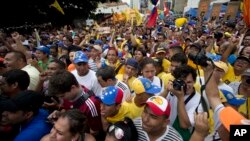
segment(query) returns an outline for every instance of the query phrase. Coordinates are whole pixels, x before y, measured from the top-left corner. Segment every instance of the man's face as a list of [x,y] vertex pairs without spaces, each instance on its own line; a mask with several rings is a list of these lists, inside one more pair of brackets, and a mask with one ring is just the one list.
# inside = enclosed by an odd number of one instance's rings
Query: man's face
[[54,49],[50,49],[50,55],[54,57],[57,57],[58,53],[56,50],[57,49],[52,48]]
[[160,52],[156,54],[156,58],[159,58],[164,59],[166,57],[166,53],[164,52]]
[[100,55],[99,51],[93,48],[92,47],[90,54],[90,55],[92,59],[96,59],[96,57]]
[[166,125],[170,122],[169,121],[166,117],[162,116],[158,116],[154,114],[153,113],[150,108],[149,109],[147,105],[144,109],[144,110],[141,116],[142,120],[142,126],[143,130],[149,134],[152,134],[157,132],[160,133],[158,132],[162,132],[166,129]]
[[13,85],[9,85],[6,81],[4,76],[3,78],[1,75],[0,80],[0,89],[2,93],[3,94],[9,96],[11,96],[11,92],[12,94],[14,90],[12,86]]
[[6,54],[6,55],[4,59],[4,63],[6,67],[7,70],[18,69],[18,66],[16,64],[18,61],[16,57],[15,57],[13,53],[10,53]]
[[43,59],[47,58],[47,54],[46,54],[43,52],[39,50],[36,50],[35,55],[36,56],[38,60],[45,60]]
[[70,127],[69,124],[70,126],[69,119],[66,117],[62,117],[58,119],[55,123],[49,134],[49,137],[50,141],[66,141],[73,140],[74,137],[70,131]]
[[116,115],[120,107],[120,105],[115,105],[117,104],[111,105],[107,105],[103,103],[101,103],[100,107],[101,111],[101,115],[104,117],[112,117]]
[[183,82],[184,80],[187,86],[187,89],[186,94],[190,95],[191,94],[192,94],[194,90],[193,86],[194,87],[195,80],[193,79],[192,74],[189,74],[185,79],[184,77]]
[[159,35],[157,39],[158,39],[159,42],[164,42],[164,37],[161,35]]
[[25,118],[25,113],[22,111],[11,112],[9,111],[4,111],[2,114],[1,124],[4,125],[14,125],[19,124],[23,122],[24,122]]
[[109,86],[106,80],[105,82],[100,75],[99,77],[98,75],[97,79],[99,83],[101,86],[102,87],[104,88],[105,87]]
[[60,68],[57,63],[53,62],[49,63],[47,71],[48,77],[50,77],[55,73],[60,70]]
[[85,62],[81,62],[76,64],[75,65],[76,69],[79,76],[83,76],[87,75],[87,74],[89,70],[88,65],[89,64]]
[[248,61],[247,61],[243,59],[237,59],[234,64],[233,66],[235,70],[243,71],[247,69],[249,66],[249,65]]

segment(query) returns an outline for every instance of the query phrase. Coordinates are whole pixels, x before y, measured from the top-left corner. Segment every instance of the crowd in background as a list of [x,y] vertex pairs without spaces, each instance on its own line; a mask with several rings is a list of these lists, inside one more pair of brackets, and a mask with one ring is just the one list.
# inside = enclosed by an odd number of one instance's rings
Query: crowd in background
[[[143,140],[158,141],[183,140],[188,141],[209,140],[229,140],[229,125],[242,123],[231,123],[229,118],[233,118],[232,113],[239,119],[250,119],[250,31],[241,17],[231,21],[217,20],[203,21],[199,19],[189,18],[181,27],[177,27],[170,16],[165,19],[157,21],[157,26],[149,28],[144,25],[137,26],[127,22],[119,22],[113,23],[108,20],[101,23],[79,28],[69,25],[59,28],[54,27],[37,29],[29,34],[23,34],[16,31],[9,34],[2,32],[0,36],[0,111],[1,115],[0,126],[0,140],[31,141],[41,140],[46,141],[80,141],[87,140],[126,141]],[[109,27],[110,29],[104,32],[99,31],[99,27]]]

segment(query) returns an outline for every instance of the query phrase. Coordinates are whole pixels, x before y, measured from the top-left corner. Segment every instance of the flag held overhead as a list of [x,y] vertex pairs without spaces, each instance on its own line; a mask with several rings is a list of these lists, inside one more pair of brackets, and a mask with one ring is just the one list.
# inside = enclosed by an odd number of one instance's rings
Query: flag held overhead
[[50,5],[50,7],[54,7],[55,8],[61,13],[64,15],[65,15],[64,11],[63,10],[59,4],[57,0],[55,0],[55,2],[54,3]]

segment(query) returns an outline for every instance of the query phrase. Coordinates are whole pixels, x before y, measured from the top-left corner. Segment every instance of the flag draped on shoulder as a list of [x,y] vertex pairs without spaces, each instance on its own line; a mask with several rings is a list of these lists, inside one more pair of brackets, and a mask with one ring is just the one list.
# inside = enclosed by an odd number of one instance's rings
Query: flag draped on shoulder
[[64,15],[65,14],[63,10],[59,4],[57,0],[55,0],[55,2],[54,3],[50,5],[50,7],[54,7],[55,8],[61,13]]

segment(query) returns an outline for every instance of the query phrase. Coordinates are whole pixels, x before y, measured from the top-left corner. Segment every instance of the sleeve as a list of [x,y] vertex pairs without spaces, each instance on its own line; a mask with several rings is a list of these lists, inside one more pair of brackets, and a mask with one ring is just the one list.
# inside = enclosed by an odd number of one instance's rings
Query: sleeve
[[100,97],[102,93],[102,88],[97,79],[96,77],[93,84],[92,92],[93,91],[97,97]]
[[87,118],[88,122],[88,124],[89,128],[93,130],[94,131],[98,131],[102,130],[102,126],[100,112],[100,101],[96,98],[93,96],[90,98],[89,98],[85,101],[85,105],[81,106],[80,110],[84,113]]

